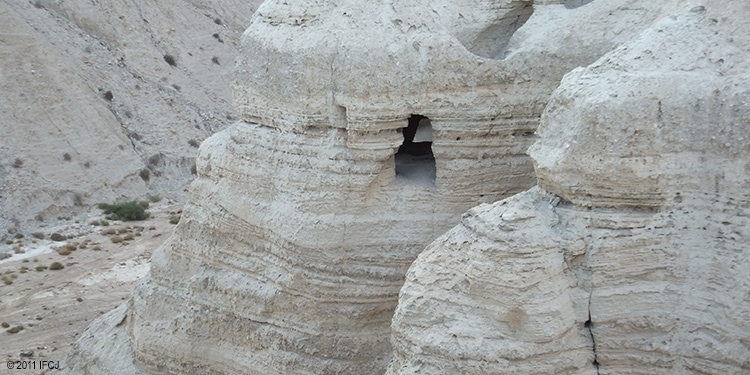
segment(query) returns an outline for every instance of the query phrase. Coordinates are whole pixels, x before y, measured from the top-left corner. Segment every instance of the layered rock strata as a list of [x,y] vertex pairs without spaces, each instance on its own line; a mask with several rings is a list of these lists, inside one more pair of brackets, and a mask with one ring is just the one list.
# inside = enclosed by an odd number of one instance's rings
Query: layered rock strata
[[677,4],[673,13],[657,22],[632,41],[606,55],[593,64],[567,75],[547,106],[538,133],[540,138],[531,149],[540,186],[510,198],[470,210],[456,227],[430,244],[410,268],[393,321],[394,357],[387,374],[441,373],[486,374],[742,374],[750,372],[750,260],[748,253],[750,202],[750,143],[747,139],[750,91],[748,3],[733,0],[719,5]]
[[[565,72],[594,60],[636,31],[627,30],[615,35],[602,32],[614,18],[644,24],[658,5],[645,5],[634,11],[616,2],[570,10],[558,4],[531,8],[531,2],[406,2],[375,4],[351,1],[267,2],[259,8],[244,36],[232,89],[242,121],[203,142],[197,161],[198,179],[191,185],[189,201],[174,235],[153,257],[150,277],[136,291],[128,306],[112,312],[90,328],[67,361],[69,373],[117,373],[125,368],[134,373],[305,374],[381,374],[390,360],[390,322],[405,271],[425,245],[455,224],[463,211],[481,202],[491,202],[531,187],[535,180],[531,160],[525,154],[549,96]],[[418,155],[404,155],[410,123],[430,124],[432,142]],[[523,31],[525,19],[539,31]],[[117,335],[117,342],[104,344],[102,338]],[[545,25],[544,18],[559,20],[555,27]],[[601,14],[615,14],[611,18],[589,19]],[[578,35],[569,29],[579,23]]]

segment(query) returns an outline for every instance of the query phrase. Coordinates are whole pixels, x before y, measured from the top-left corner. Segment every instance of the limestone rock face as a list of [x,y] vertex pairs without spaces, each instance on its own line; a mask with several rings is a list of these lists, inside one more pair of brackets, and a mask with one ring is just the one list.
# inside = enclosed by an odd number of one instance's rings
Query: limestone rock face
[[[531,159],[523,153],[531,143],[543,107],[565,72],[593,61],[633,32],[627,30],[615,37],[600,32],[607,24],[606,18],[582,24],[580,38],[561,43],[570,34],[539,26],[544,36],[522,31],[526,25],[541,25],[534,15],[555,16],[563,30],[590,16],[588,6],[572,11],[558,4],[530,9],[531,2],[436,2],[414,1],[378,4],[358,1],[268,1],[259,8],[244,36],[232,88],[241,121],[203,142],[197,161],[198,177],[190,189],[190,199],[172,238],[153,255],[150,277],[135,291],[129,306],[93,324],[67,359],[69,373],[112,372],[191,374],[383,374],[391,357],[390,323],[406,270],[426,244],[457,223],[462,212],[478,203],[495,201],[531,187],[535,181]],[[649,6],[619,15],[619,4],[599,7],[628,20],[649,20]],[[406,134],[413,130],[430,143],[411,143]],[[103,338],[117,336],[116,342],[102,342]],[[466,19],[456,18],[458,8]]]
[[666,15],[635,38],[592,64],[568,74],[546,108],[538,131],[539,139],[530,149],[540,186],[510,198],[469,210],[460,224],[428,246],[410,268],[393,321],[394,357],[387,374],[441,373],[484,374],[744,374],[750,370],[750,258],[748,252],[750,201],[750,145],[747,138],[750,91],[750,29],[746,21],[750,8],[745,1],[728,1],[719,5],[665,4]]

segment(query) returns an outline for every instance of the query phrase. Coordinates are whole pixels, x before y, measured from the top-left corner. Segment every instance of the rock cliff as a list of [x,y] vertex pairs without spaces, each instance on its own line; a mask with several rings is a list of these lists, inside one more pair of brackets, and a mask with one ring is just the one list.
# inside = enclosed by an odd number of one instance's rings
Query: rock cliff
[[[383,374],[394,352],[389,373],[595,373],[594,360],[605,368],[641,354],[654,364],[669,345],[654,334],[645,345],[638,332],[669,331],[670,323],[687,332],[695,326],[661,317],[615,316],[623,307],[607,301],[626,295],[633,303],[683,303],[682,293],[690,289],[667,277],[686,277],[693,264],[680,257],[672,241],[682,241],[677,225],[687,226],[694,211],[707,204],[697,187],[679,185],[684,221],[665,192],[658,201],[642,199],[672,177],[651,159],[620,145],[610,156],[611,138],[642,116],[658,114],[682,132],[655,136],[646,119],[640,133],[658,153],[677,137],[685,146],[701,136],[681,125],[693,115],[678,110],[692,92],[668,97],[655,87],[682,74],[644,74],[646,48],[653,53],[662,45],[647,44],[674,33],[669,27],[693,27],[709,40],[726,44],[728,28],[742,26],[733,21],[708,22],[718,16],[699,9],[683,13],[677,2],[599,1],[534,5],[532,1],[402,1],[379,4],[357,1],[265,1],[244,34],[231,91],[241,120],[202,143],[197,161],[197,177],[175,234],[153,255],[151,273],[129,302],[91,325],[65,362],[65,373],[134,374]],[[589,153],[581,161],[554,142],[579,142],[601,158],[622,159],[634,170],[620,193],[634,191],[631,204],[615,203],[608,180],[575,163],[597,163]],[[591,65],[570,75],[547,109],[542,136],[534,150],[540,186],[502,202],[473,208],[459,226],[429,246],[408,273],[391,334],[391,320],[404,274],[425,245],[457,223],[463,211],[481,202],[492,202],[530,188],[535,181],[532,159],[524,154],[552,93],[564,75],[578,66]],[[729,219],[730,213],[710,211],[723,235],[745,236],[744,219]],[[659,112],[641,111],[644,94],[627,91],[650,77]],[[746,344],[728,335],[720,323],[704,335],[708,347],[726,337],[734,340],[722,347],[737,353]],[[719,99],[743,100],[741,81],[716,80],[719,89],[727,89]],[[735,195],[748,181],[727,170],[726,197],[746,203]],[[746,51],[743,46],[728,51],[722,62],[739,68]],[[618,68],[626,65],[618,55],[642,51],[628,72]],[[704,117],[738,133],[728,116]],[[726,310],[736,329],[747,310]],[[588,87],[600,74],[619,84]],[[720,158],[741,163],[746,148]],[[727,242],[724,251],[740,262],[741,252]],[[679,291],[660,301],[657,293],[672,287]],[[709,164],[685,163],[683,174]],[[674,264],[652,268],[660,255]],[[733,289],[732,297],[742,302],[743,288]],[[663,72],[673,72],[679,61],[663,65]],[[604,124],[599,139],[588,128]],[[649,189],[641,179],[665,182]],[[693,113],[711,113],[704,102]],[[747,261],[731,272],[747,271]],[[622,349],[643,345],[637,353]],[[679,18],[662,18],[663,14],[680,14]],[[699,66],[702,74],[715,66]]]
[[239,46],[239,37],[260,1],[228,1],[178,0],[121,2],[72,0],[33,0],[29,1],[3,1],[0,5],[0,107],[3,118],[0,128],[0,234],[10,227],[23,231],[43,220],[86,210],[96,203],[118,199],[142,197],[150,193],[184,200],[183,189],[194,176],[191,169],[199,142],[238,119],[232,104],[229,86],[231,66]]
[[665,15],[635,38],[588,66],[569,73],[552,96],[537,133],[540,139],[530,148],[539,186],[505,200],[471,209],[460,224],[428,246],[409,269],[393,321],[394,357],[387,374],[744,374],[750,372],[750,260],[748,250],[750,203],[750,143],[747,138],[750,89],[749,5],[741,0],[719,4],[665,3]]
[[[531,187],[535,179],[530,158],[524,154],[549,96],[565,72],[590,63],[636,31],[604,32],[611,19],[588,21],[574,33],[569,29],[593,14],[585,7],[570,10],[560,5],[530,7],[532,2],[409,2],[376,4],[350,1],[267,2],[258,9],[244,37],[231,89],[242,121],[203,142],[197,161],[198,178],[191,187],[190,198],[174,236],[154,255],[150,278],[136,290],[129,304],[107,315],[87,331],[67,361],[70,373],[217,373],[230,374],[347,373],[376,374],[384,372],[390,357],[390,322],[406,269],[425,245],[456,223],[461,213],[480,202],[491,202]],[[609,12],[628,22],[647,22],[655,6],[631,10],[618,3],[591,8]],[[557,20],[554,27],[543,25],[549,19]]]

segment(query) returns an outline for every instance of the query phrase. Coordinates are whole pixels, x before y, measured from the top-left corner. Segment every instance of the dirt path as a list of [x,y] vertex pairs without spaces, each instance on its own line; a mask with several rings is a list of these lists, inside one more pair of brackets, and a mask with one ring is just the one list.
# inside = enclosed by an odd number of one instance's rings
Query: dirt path
[[[0,332],[0,355],[7,360],[62,361],[72,345],[92,320],[126,300],[137,283],[149,272],[151,253],[169,237],[175,225],[168,221],[179,213],[180,206],[163,203],[154,205],[149,209],[151,216],[147,221],[128,222],[110,221],[109,227],[88,224],[103,217],[92,217],[78,223],[63,220],[59,226],[42,229],[46,239],[37,239],[28,235],[12,244],[0,244],[0,253],[11,252],[18,242],[22,243],[23,254],[15,254],[12,258],[0,260]],[[77,249],[63,256],[54,250],[66,244],[77,244]],[[56,242],[49,240],[51,233],[60,233],[74,238]],[[65,267],[55,271],[48,267],[57,261]],[[117,243],[111,240],[116,236],[133,239]],[[37,369],[26,373],[44,373]]]

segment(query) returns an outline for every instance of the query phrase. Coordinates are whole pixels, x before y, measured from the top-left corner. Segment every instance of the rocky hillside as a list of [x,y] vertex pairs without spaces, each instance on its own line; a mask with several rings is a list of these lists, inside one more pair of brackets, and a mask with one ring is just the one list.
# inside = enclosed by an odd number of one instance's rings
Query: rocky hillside
[[195,174],[194,158],[200,142],[237,119],[229,89],[230,76],[240,37],[260,1],[138,0],[127,2],[68,0],[33,0],[29,1],[5,1],[0,4],[0,108],[3,116],[0,126],[0,234],[11,228],[24,229],[44,220],[87,210],[95,203],[155,194],[181,199],[185,196],[183,189]]

